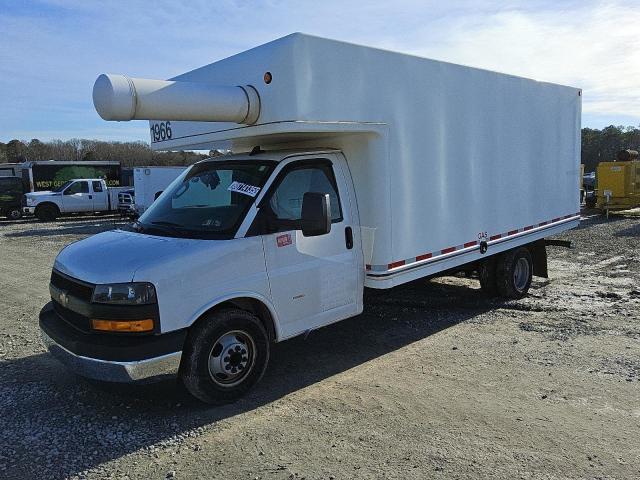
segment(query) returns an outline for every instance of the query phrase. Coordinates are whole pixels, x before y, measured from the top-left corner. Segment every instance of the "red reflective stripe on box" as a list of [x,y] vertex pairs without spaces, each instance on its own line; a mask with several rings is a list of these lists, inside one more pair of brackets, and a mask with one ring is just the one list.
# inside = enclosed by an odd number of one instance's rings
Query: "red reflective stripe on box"
[[[425,253],[409,259],[393,262],[387,265],[366,265],[366,270],[375,273],[379,273],[406,265],[410,265],[422,261],[432,259],[436,259],[447,254],[466,248],[477,246],[478,241],[472,241],[456,247],[450,247],[431,253]],[[507,233],[496,234],[489,237],[490,241],[502,239],[508,240],[508,237],[524,232],[543,227],[568,219],[574,219],[581,214],[578,213],[555,218],[551,220],[544,221],[538,224],[526,226],[522,229],[518,229],[512,230]]]

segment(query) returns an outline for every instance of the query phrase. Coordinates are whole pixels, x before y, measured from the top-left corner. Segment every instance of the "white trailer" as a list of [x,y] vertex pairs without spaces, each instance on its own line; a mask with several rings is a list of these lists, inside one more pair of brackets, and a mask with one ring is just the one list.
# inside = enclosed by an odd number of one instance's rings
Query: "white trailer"
[[[270,341],[280,341],[362,312],[364,287],[389,288],[416,279],[462,269],[476,269],[486,292],[514,298],[526,295],[533,274],[547,276],[545,238],[579,225],[580,89],[572,88],[299,34],[294,34],[165,81],[102,74],[94,85],[94,102],[100,115],[107,120],[149,119],[154,149],[232,149],[235,154],[200,162],[181,175],[140,218],[136,232],[107,232],[69,246],[55,259],[51,303],[39,317],[46,345],[65,363],[91,377],[123,381],[179,373],[191,393],[212,404],[234,400],[258,380],[266,367]],[[87,284],[93,292],[77,309],[87,315],[86,335],[70,344],[65,334],[70,319],[59,306],[67,288]],[[89,318],[106,303],[118,304],[124,310],[96,323]],[[105,331],[132,332],[126,343],[105,347]],[[145,344],[145,357],[127,350]],[[98,251],[110,260],[104,264],[95,258]]]
[[141,214],[154,202],[173,180],[174,180],[188,167],[136,167],[133,172],[133,177],[134,187],[123,191],[118,194],[118,209],[121,215],[136,218]]
[[134,188],[135,210],[138,215],[142,214],[160,195],[187,167],[136,167],[134,170]]

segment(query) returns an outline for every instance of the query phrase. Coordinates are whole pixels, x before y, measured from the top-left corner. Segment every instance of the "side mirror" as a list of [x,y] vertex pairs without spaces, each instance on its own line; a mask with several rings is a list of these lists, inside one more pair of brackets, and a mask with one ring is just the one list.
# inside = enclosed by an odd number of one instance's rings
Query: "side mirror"
[[301,216],[302,232],[305,237],[323,235],[329,233],[331,229],[331,213],[330,198],[329,194],[313,192],[306,192],[303,197]]

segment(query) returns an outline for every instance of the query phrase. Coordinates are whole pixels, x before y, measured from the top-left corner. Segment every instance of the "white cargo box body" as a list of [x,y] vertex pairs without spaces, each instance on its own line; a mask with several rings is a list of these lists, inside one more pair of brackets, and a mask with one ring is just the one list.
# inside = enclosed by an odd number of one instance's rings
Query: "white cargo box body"
[[134,170],[134,187],[135,203],[136,209],[139,214],[143,213],[167,187],[174,180],[187,168],[185,167],[136,167]]
[[[171,139],[152,144],[158,149],[230,147],[237,151],[260,145],[263,149],[299,147],[337,148],[344,152],[354,182],[367,267],[366,286],[387,287],[482,258],[478,245],[485,240],[490,254],[571,228],[579,224],[579,186],[581,90],[422,58],[298,34],[294,34],[180,76],[175,79],[219,85],[252,85],[259,91],[261,106],[259,120],[252,126],[212,122],[171,122]],[[263,75],[269,71],[273,81],[266,85]]]

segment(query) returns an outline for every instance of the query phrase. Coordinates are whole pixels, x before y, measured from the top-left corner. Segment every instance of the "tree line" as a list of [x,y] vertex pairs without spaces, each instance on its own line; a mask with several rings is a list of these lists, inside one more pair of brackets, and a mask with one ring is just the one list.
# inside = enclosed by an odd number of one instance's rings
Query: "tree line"
[[[39,160],[86,160],[119,161],[123,166],[176,165],[189,165],[201,159],[219,154],[217,151],[212,151],[207,155],[188,151],[166,152],[154,152],[146,142],[111,142],[81,139],[42,141],[35,139],[24,141],[14,139],[5,144],[0,141],[0,163],[14,163]],[[619,150],[628,149],[640,150],[640,128],[611,125],[602,129],[582,128],[581,159],[586,172],[594,171],[599,161],[612,161]]]
[[613,161],[618,151],[626,149],[640,150],[640,128],[630,126],[626,127],[613,125],[603,128],[602,130],[586,128],[582,128],[582,145],[581,150],[582,162],[585,166],[585,172],[593,172],[600,161]]
[[5,143],[0,142],[0,163],[20,163],[26,161],[51,160],[78,161],[118,161],[125,167],[158,165],[163,166],[176,166],[189,165],[199,160],[218,154],[213,150],[209,155],[188,151],[162,152],[154,152],[146,142],[110,142],[84,139],[56,140],[45,142],[35,139],[28,141],[22,141],[15,139]]

